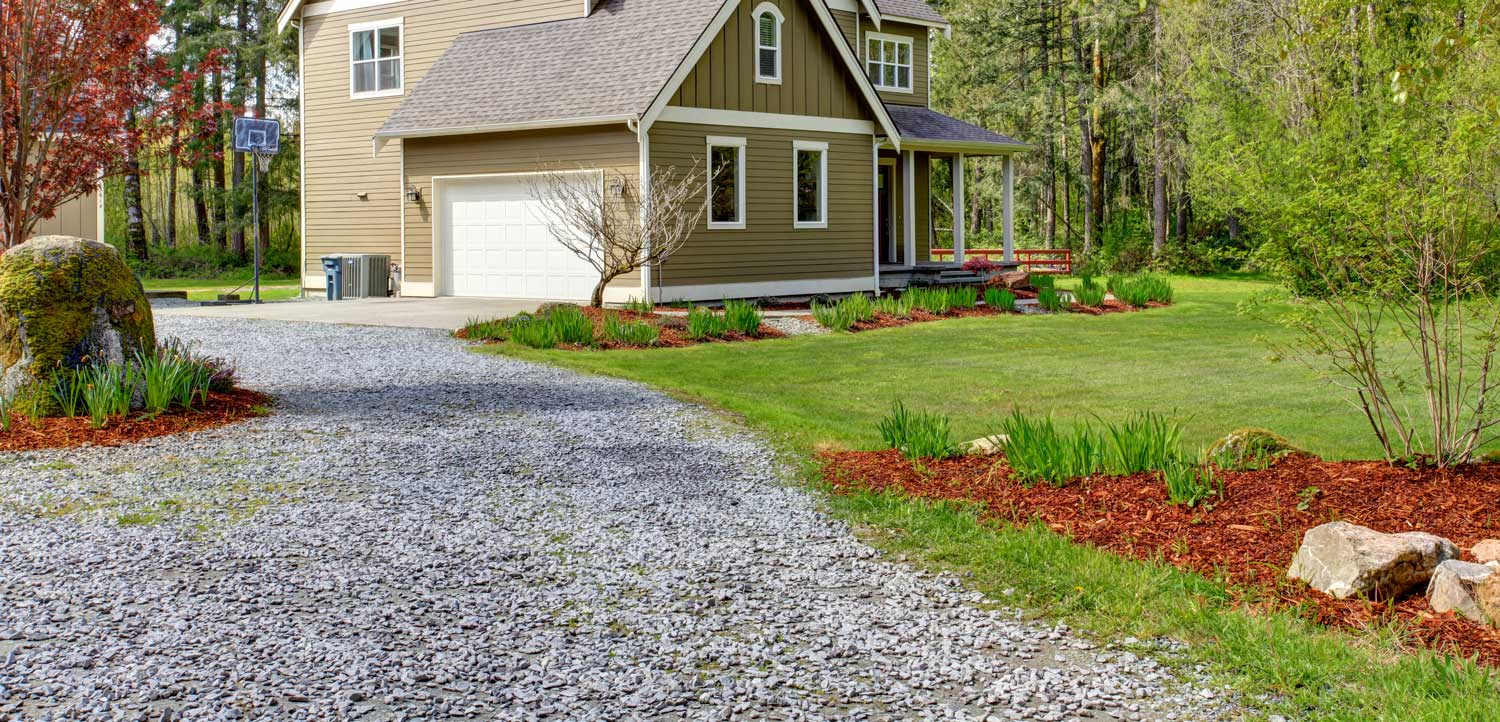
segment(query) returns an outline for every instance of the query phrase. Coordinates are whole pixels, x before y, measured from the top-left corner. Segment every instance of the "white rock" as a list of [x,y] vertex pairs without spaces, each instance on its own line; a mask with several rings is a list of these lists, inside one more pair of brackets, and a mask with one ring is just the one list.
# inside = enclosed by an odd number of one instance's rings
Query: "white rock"
[[960,445],[965,454],[975,456],[989,456],[1001,453],[1008,440],[1007,435],[999,434],[979,438],[965,442]]
[[1470,551],[1479,563],[1500,562],[1500,539],[1487,539],[1476,544]]
[[1493,567],[1454,559],[1443,562],[1436,569],[1429,584],[1427,592],[1432,609],[1440,613],[1452,611],[1471,620],[1483,623],[1488,621],[1475,596],[1477,588],[1497,573]]
[[1331,522],[1307,531],[1287,573],[1289,578],[1306,582],[1313,588],[1341,599],[1359,596],[1374,599],[1389,599],[1429,580],[1438,564],[1458,556],[1460,552],[1453,543],[1440,537],[1420,532],[1386,534],[1346,522]]

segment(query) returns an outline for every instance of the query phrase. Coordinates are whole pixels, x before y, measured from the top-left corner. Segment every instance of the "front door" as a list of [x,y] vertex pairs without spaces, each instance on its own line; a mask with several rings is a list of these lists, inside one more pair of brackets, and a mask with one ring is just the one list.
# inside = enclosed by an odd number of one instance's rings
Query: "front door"
[[883,164],[878,166],[877,179],[877,230],[881,251],[880,263],[894,264],[901,262],[895,240],[893,210],[894,206],[894,166]]

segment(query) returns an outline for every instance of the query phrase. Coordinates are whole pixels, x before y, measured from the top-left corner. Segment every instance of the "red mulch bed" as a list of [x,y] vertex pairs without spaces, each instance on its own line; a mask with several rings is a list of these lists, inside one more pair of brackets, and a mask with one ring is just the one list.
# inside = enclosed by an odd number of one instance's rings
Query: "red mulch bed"
[[1406,623],[1413,643],[1500,666],[1500,631],[1453,615],[1433,613],[1419,590],[1393,605],[1355,600],[1339,601],[1284,579],[1285,572],[1307,529],[1334,520],[1348,521],[1388,533],[1426,531],[1452,540],[1472,562],[1468,549],[1485,538],[1500,538],[1500,464],[1478,464],[1455,469],[1408,469],[1377,462],[1327,462],[1303,455],[1289,457],[1264,470],[1222,473],[1225,494],[1206,509],[1169,504],[1164,484],[1150,474],[1121,477],[1090,477],[1058,489],[1042,483],[1029,488],[1012,481],[1002,458],[966,457],[925,464],[926,473],[919,473],[894,450],[867,452],[824,452],[820,457],[824,475],[837,489],[898,490],[921,499],[977,501],[991,518],[1016,523],[1041,522],[1075,540],[1138,559],[1158,560],[1227,581],[1245,606],[1297,608],[1308,617],[1326,625],[1359,628],[1392,620]]
[[117,446],[156,437],[205,430],[263,415],[272,402],[268,395],[244,389],[234,389],[224,393],[210,392],[207,404],[188,411],[175,410],[153,416],[137,415],[112,419],[101,428],[93,429],[87,416],[68,418],[43,418],[38,428],[25,418],[13,418],[11,431],[0,431],[0,451],[22,451],[79,447],[87,445],[102,446]]
[[[934,314],[918,309],[913,309],[909,316],[893,316],[877,312],[872,320],[856,323],[850,331],[857,332],[883,328],[891,328],[946,319],[982,316],[1015,315],[1020,313],[991,308],[987,306],[977,306],[973,308],[955,308],[944,314]],[[1069,312],[1096,316],[1112,313],[1123,313],[1141,311],[1145,309],[1130,306],[1115,300],[1108,300],[1100,307],[1090,307],[1074,303]],[[1150,303],[1147,308],[1165,308],[1166,304]],[[799,317],[810,322],[816,322],[812,315]]]

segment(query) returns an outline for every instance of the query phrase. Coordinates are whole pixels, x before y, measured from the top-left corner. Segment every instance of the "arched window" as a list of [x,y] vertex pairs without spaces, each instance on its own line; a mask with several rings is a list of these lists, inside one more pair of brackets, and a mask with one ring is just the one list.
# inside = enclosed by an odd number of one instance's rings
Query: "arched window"
[[752,15],[755,20],[756,40],[756,82],[780,84],[782,67],[782,38],[780,30],[784,17],[776,5],[770,2],[762,2],[754,11]]

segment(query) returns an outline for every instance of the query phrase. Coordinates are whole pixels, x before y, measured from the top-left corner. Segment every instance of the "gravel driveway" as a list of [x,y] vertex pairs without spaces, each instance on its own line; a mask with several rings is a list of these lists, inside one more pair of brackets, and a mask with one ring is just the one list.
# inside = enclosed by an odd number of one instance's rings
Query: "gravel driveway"
[[436,332],[235,320],[163,318],[159,329],[238,360],[244,382],[281,398],[277,413],[238,426],[124,448],[9,455],[0,460],[0,719],[415,719],[578,720],[1233,719],[1240,713],[1227,696],[1177,682],[1166,670],[1121,648],[1099,648],[1060,629],[1024,624],[948,579],[882,560],[797,488],[756,438],[709,413],[634,385],[470,352]]

